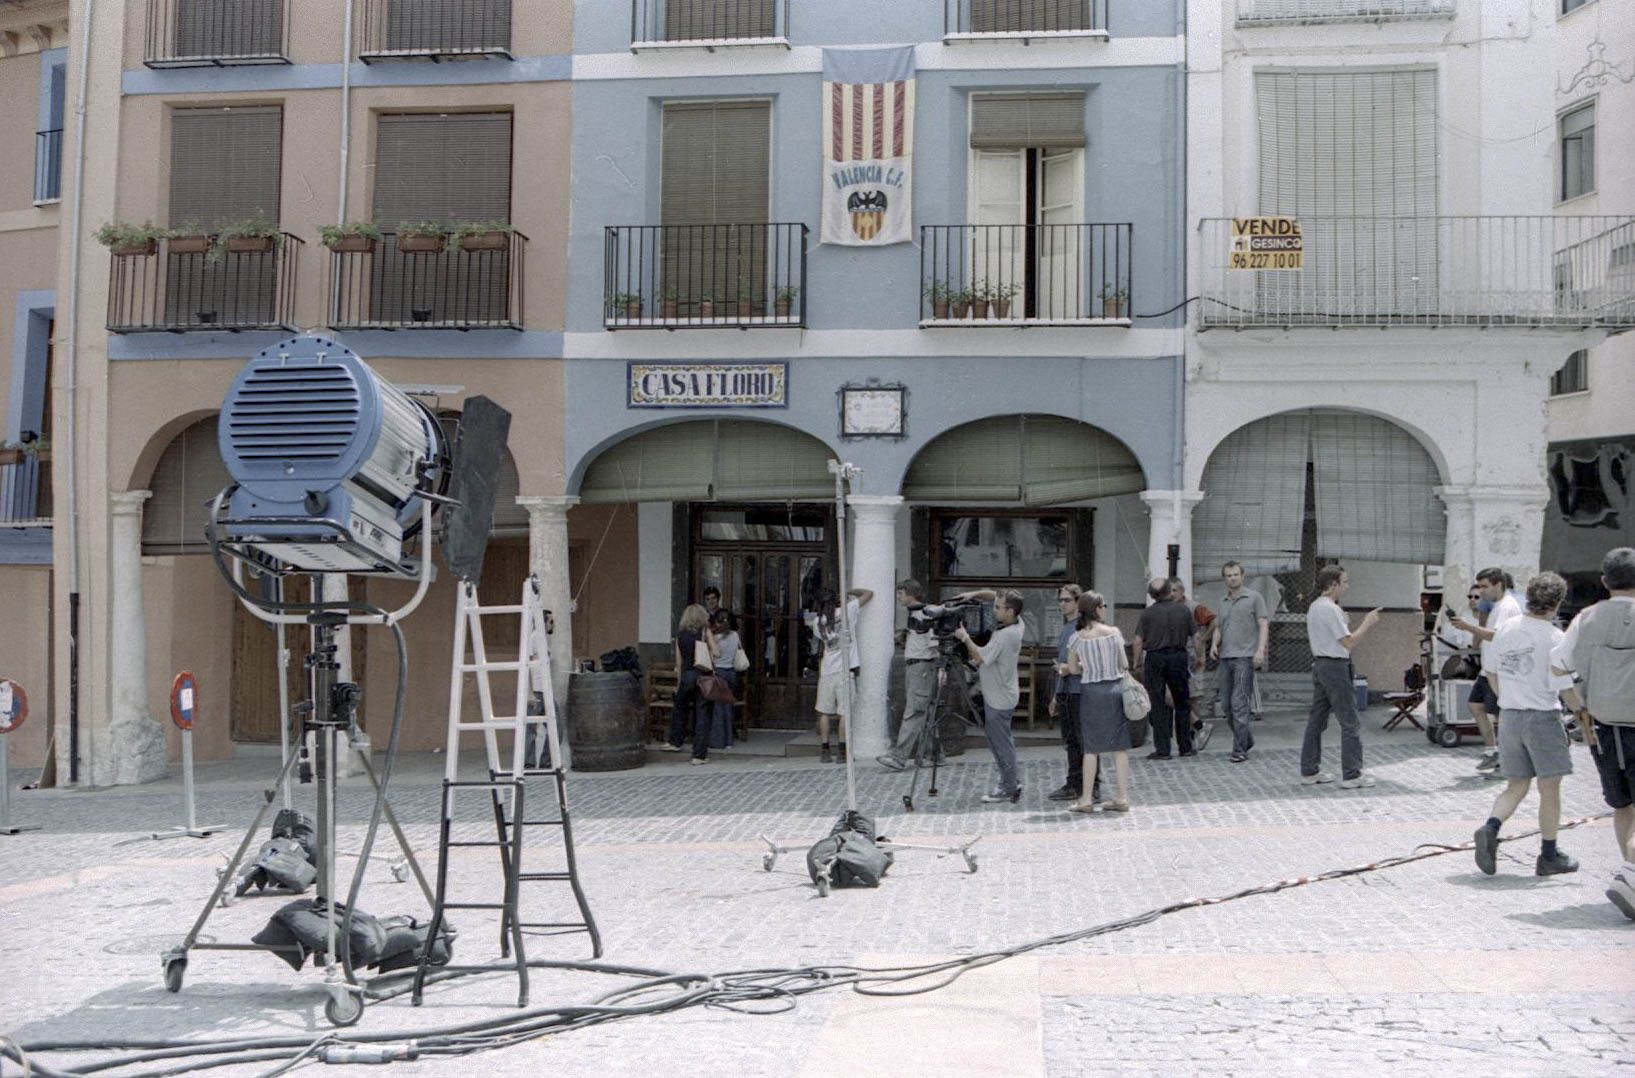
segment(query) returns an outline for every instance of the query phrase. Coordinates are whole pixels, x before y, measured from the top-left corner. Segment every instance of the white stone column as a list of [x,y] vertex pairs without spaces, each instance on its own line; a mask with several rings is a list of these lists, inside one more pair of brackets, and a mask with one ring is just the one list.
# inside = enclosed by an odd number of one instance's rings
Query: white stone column
[[894,495],[851,495],[848,500],[853,520],[851,587],[871,589],[874,598],[861,609],[856,631],[861,665],[858,681],[858,695],[849,725],[849,750],[863,761],[885,753],[889,746],[889,678],[894,649],[897,521],[904,498]]
[[162,779],[167,773],[165,732],[149,711],[148,698],[145,610],[142,591],[141,542],[142,503],[152,496],[149,490],[110,493],[109,708],[105,716],[90,715],[89,760],[83,779],[91,787],[132,784]]
[[[560,496],[520,496],[516,502],[529,513],[530,571],[538,578],[544,606],[553,613],[554,630],[549,639],[553,688],[559,716],[566,716],[568,679],[573,668],[572,599],[569,571],[568,510],[579,503],[578,497]],[[568,740],[565,727],[562,731],[563,741]]]
[[1546,485],[1531,486],[1446,486],[1435,489],[1445,506],[1447,515],[1444,560],[1444,593],[1462,596],[1475,573],[1485,567],[1498,566],[1511,573],[1520,589],[1538,569],[1542,538],[1543,512],[1550,493]]
[[1147,579],[1168,575],[1168,548],[1170,544],[1179,544],[1180,553],[1176,575],[1187,584],[1189,598],[1193,594],[1191,520],[1193,510],[1205,496],[1203,491],[1175,490],[1147,490],[1139,495],[1149,510],[1150,519]]

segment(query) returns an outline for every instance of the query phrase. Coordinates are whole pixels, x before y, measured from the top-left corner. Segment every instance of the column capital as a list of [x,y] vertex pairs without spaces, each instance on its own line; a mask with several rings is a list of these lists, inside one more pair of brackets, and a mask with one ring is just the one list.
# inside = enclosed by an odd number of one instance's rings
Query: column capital
[[854,494],[847,497],[847,504],[852,507],[859,520],[867,519],[872,522],[882,522],[894,520],[905,499],[899,495],[876,495]]
[[1472,485],[1447,485],[1433,488],[1433,493],[1449,506],[1503,503],[1507,504],[1542,507],[1549,502],[1549,488],[1543,484],[1522,486]]
[[581,503],[578,496],[554,495],[537,496],[533,495],[522,495],[515,498],[517,504],[529,512],[530,516],[537,516],[547,520],[553,517],[564,519],[568,510]]
[[120,492],[110,492],[109,497],[112,511],[114,515],[140,515],[143,503],[152,497],[152,492],[148,490],[132,490]]
[[1198,490],[1146,490],[1139,493],[1141,500],[1150,507],[1168,507],[1179,505],[1189,512],[1206,497],[1206,492]]

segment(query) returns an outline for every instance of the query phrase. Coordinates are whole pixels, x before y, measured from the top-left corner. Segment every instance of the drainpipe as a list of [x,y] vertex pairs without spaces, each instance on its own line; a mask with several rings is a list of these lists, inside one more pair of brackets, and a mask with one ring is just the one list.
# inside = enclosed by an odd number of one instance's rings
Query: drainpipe
[[353,35],[355,0],[345,0],[343,28],[343,54],[341,88],[341,116],[340,121],[338,205],[336,225],[344,225],[347,219],[349,188],[350,98],[351,92],[351,64],[353,56]]
[[[1181,295],[1186,298],[1190,284],[1188,251],[1190,231],[1188,227],[1190,169],[1187,138],[1190,56],[1192,37],[1187,14],[1187,0],[1175,0],[1174,7],[1177,23],[1183,36],[1183,57],[1176,89],[1177,107],[1175,111],[1181,183],[1179,195],[1183,242],[1180,249]],[[1174,426],[1172,491],[1174,499],[1173,514],[1176,521],[1180,520],[1182,488],[1185,476],[1185,385],[1188,339],[1186,328],[1190,315],[1189,306],[1182,304],[1182,332],[1180,353],[1175,362],[1173,416]],[[1193,584],[1189,579],[1189,593]]]
[[82,20],[77,95],[74,110],[76,135],[73,194],[70,210],[70,247],[65,315],[67,323],[63,390],[66,398],[63,473],[67,485],[66,512],[63,522],[66,535],[69,618],[69,699],[68,778],[71,785],[79,784],[79,694],[80,672],[79,631],[79,558],[77,520],[77,388],[79,271],[83,220],[83,189],[86,153],[86,101],[88,93],[91,32],[95,0],[85,0]]

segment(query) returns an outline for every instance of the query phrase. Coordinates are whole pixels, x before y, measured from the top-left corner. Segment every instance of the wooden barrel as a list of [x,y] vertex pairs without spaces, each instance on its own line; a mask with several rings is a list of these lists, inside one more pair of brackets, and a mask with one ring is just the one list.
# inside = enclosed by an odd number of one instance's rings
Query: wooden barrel
[[573,770],[590,772],[624,770],[642,767],[645,763],[644,718],[639,679],[627,671],[611,672],[575,672],[569,678],[567,731]]

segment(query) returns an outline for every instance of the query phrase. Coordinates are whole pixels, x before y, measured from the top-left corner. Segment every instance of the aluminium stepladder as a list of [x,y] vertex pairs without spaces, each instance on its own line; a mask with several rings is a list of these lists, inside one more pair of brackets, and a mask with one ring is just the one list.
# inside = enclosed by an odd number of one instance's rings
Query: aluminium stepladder
[[[481,606],[474,581],[458,581],[437,881],[433,917],[415,978],[412,1001],[418,1006],[432,963],[432,953],[449,910],[500,910],[500,963],[488,965],[441,966],[442,972],[462,972],[514,968],[519,978],[519,1006],[527,1005],[528,971],[523,935],[589,934],[594,959],[602,956],[600,935],[578,878],[555,698],[550,673],[549,631],[537,579],[531,575],[523,584],[517,605]],[[503,891],[499,902],[451,901],[448,894],[449,850],[470,847],[498,849]],[[530,922],[522,919],[519,903],[522,883],[568,883],[582,921]],[[464,790],[489,792],[496,834],[490,840],[464,841],[452,839],[456,795]],[[524,837],[530,829],[560,829],[564,867],[535,872],[524,869]],[[518,618],[519,655],[515,660],[490,661],[483,631],[483,617],[509,616]],[[459,780],[458,769],[461,734],[467,731],[482,733],[488,774],[487,780]],[[528,780],[548,777],[555,785],[557,814],[546,819],[526,816]],[[496,715],[491,674],[516,674],[514,705],[508,714]],[[466,676],[474,676],[480,715],[474,722],[464,719],[463,697]],[[538,759],[534,749],[542,742],[546,758]],[[510,742],[502,753],[501,734],[509,734]],[[530,714],[532,701],[539,713]]]

